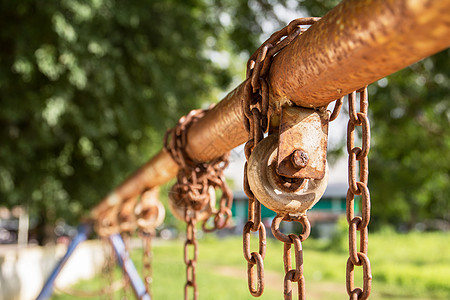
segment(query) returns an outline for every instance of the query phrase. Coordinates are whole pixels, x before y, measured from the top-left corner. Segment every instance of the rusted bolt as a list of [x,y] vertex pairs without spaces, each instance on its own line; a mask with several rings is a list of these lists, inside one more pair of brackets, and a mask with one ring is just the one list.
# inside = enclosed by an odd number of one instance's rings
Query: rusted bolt
[[306,167],[309,158],[307,153],[303,151],[299,150],[295,150],[292,154],[291,157],[291,161],[294,167],[298,169],[300,169]]

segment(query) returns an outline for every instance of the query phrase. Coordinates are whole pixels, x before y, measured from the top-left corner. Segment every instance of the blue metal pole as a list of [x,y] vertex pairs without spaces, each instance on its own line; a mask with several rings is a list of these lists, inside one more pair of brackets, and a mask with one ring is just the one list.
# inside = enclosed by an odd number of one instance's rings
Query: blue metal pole
[[129,278],[134,291],[137,298],[141,300],[151,300],[150,296],[147,292],[146,288],[126,250],[125,245],[122,238],[119,234],[114,234],[109,237],[110,241],[113,246],[115,252],[118,259],[119,264]]
[[79,244],[87,239],[87,237],[92,230],[92,226],[88,224],[83,224],[78,227],[78,233],[72,241],[69,246],[66,253],[53,270],[50,276],[47,280],[36,300],[45,300],[50,298],[53,292],[54,283],[57,277],[67,261],[74,251]]

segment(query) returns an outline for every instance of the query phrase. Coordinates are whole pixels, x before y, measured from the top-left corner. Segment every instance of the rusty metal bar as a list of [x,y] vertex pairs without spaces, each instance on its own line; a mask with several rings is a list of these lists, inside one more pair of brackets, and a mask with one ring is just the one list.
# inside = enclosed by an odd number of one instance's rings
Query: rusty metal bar
[[[271,67],[269,80],[272,104],[288,99],[301,106],[310,107],[324,106],[350,92],[373,82],[450,46],[450,0],[414,0],[366,1],[354,0],[345,0],[284,49],[275,57]],[[189,129],[187,151],[192,158],[201,161],[206,161],[219,156],[245,142],[247,137],[243,124],[243,116],[241,102],[244,88],[242,83],[229,94],[200,120]],[[94,209],[92,217],[123,200],[137,195],[145,189],[162,184],[175,176],[178,167],[168,154],[161,151],[115,190]]]
[[275,58],[270,71],[272,93],[277,97],[286,97],[301,106],[323,106],[351,92],[399,70],[450,46],[450,0],[401,0],[371,1],[349,0],[343,1],[290,45]]
[[117,205],[122,201],[138,195],[145,190],[163,184],[172,178],[176,176],[178,170],[178,166],[168,153],[164,151],[161,151],[152,158],[125,181],[95,207],[91,214],[92,218],[96,219],[104,210]]

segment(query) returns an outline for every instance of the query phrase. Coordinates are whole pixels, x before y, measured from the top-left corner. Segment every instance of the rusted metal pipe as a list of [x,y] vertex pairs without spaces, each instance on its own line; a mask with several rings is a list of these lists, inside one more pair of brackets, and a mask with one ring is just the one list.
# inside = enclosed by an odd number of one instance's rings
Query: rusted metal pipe
[[388,75],[450,46],[450,0],[394,0],[386,1],[366,0],[348,0],[343,1],[275,57],[270,70],[270,84],[272,94],[277,98],[287,98],[300,106],[311,107],[325,106],[332,101]]
[[[415,0],[375,1],[348,0],[342,2],[283,50],[275,57],[270,69],[271,102],[288,99],[300,106],[309,107],[317,107],[324,106],[343,96],[450,46],[450,13],[450,1]],[[221,155],[246,141],[247,137],[243,124],[241,101],[243,94],[243,83],[221,101],[213,110],[209,112],[189,130],[187,152],[193,158],[200,161],[206,161]]]
[[[269,81],[273,103],[288,99],[301,106],[310,107],[324,106],[350,92],[373,82],[450,46],[450,0],[393,0],[387,1],[365,0],[345,0],[284,49],[275,57],[271,67]],[[187,151],[192,158],[199,161],[206,161],[219,156],[245,142],[247,137],[243,124],[243,115],[241,103],[244,88],[242,83],[229,94],[215,107],[189,129]],[[140,193],[145,189],[165,183],[177,174],[178,166],[165,151],[161,151],[109,195],[91,213],[94,218],[102,211]]]
[[190,156],[199,161],[207,161],[216,157],[238,146],[246,141],[248,136],[243,123],[243,116],[241,100],[244,94],[244,84],[242,84],[231,92],[199,121],[192,125],[188,133],[188,144],[186,150]]
[[176,176],[178,170],[178,166],[168,153],[164,151],[161,151],[151,159],[106,197],[91,211],[91,218],[95,219],[106,210],[119,204],[123,201],[138,195],[147,189],[164,184],[167,181]]

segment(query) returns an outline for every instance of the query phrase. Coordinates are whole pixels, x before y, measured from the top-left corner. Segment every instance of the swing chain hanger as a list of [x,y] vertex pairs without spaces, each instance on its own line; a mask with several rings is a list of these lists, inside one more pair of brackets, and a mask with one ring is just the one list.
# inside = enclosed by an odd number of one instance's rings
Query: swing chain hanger
[[[305,30],[301,25],[312,25],[321,18],[301,18],[294,20],[281,30],[276,32],[258,48],[248,61],[244,95],[242,103],[242,109],[244,113],[244,126],[248,134],[248,139],[245,145],[245,150],[246,162],[244,168],[244,190],[248,198],[248,220],[243,229],[243,249],[244,257],[248,264],[247,270],[248,276],[248,286],[251,294],[256,297],[261,296],[264,290],[264,266],[263,262],[266,250],[266,233],[265,226],[261,221],[261,204],[252,191],[249,185],[248,176],[248,164],[249,158],[254,148],[264,137],[264,133],[268,130],[269,122],[269,90],[267,78],[272,60],[272,58]],[[258,252],[252,252],[250,249],[250,238],[251,232],[258,232],[259,240],[259,245]],[[255,277],[254,269],[255,264],[257,268]]]
[[[177,124],[174,128],[168,130],[164,138],[164,148],[171,156],[180,168],[177,175],[177,182],[172,190],[181,195],[185,195],[182,201],[186,201],[186,206],[198,211],[207,206],[210,200],[209,186],[222,191],[218,209],[214,211],[210,218],[203,221],[202,228],[205,232],[211,232],[225,227],[231,217],[231,209],[233,198],[232,193],[226,182],[223,171],[228,167],[230,151],[223,155],[208,162],[199,162],[190,158],[186,151],[187,137],[187,131],[190,126],[205,115],[206,112],[214,106],[212,106],[207,110],[192,110],[187,115],[180,118]],[[207,224],[211,218],[213,225],[211,228],[207,228]]]
[[[164,149],[170,154],[173,159],[180,167],[177,176],[177,183],[172,187],[171,192],[177,193],[169,196],[169,201],[173,201],[173,207],[169,204],[174,210],[182,210],[184,214],[181,216],[179,211],[173,213],[179,215],[178,217],[183,219],[186,224],[186,240],[184,246],[184,262],[186,266],[186,281],[184,289],[184,299],[189,300],[189,288],[192,288],[194,300],[198,299],[198,290],[196,280],[196,270],[198,254],[198,243],[196,237],[196,225],[198,221],[203,221],[202,227],[205,232],[208,232],[224,228],[227,224],[231,216],[232,194],[226,183],[223,172],[228,165],[229,152],[217,158],[205,163],[192,160],[186,152],[187,136],[187,132],[188,128],[204,115],[207,110],[193,110],[185,116],[181,117],[175,127],[167,131],[164,140]],[[215,195],[210,193],[211,188],[223,190],[219,205],[219,209],[215,210],[211,207],[215,202]],[[213,227],[207,229],[207,223],[212,218]],[[190,247],[192,250],[191,257],[189,257]]]

